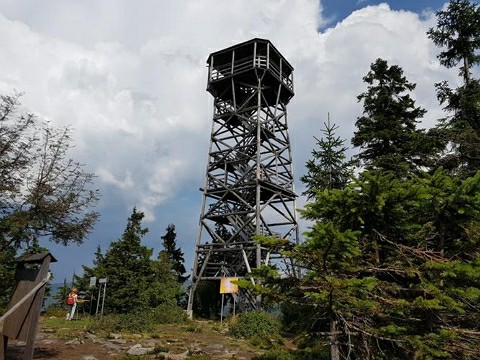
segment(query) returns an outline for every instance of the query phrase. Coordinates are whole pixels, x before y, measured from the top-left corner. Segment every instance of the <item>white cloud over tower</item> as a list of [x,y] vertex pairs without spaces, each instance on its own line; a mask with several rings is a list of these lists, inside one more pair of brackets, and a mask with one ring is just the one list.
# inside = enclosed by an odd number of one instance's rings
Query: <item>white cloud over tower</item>
[[294,67],[295,96],[289,106],[288,117],[297,179],[302,174],[304,164],[314,144],[313,135],[320,136],[320,129],[328,114],[339,127],[340,135],[349,140],[354,130],[354,124],[362,109],[355,97],[366,89],[362,79],[369,70],[369,66],[378,56],[401,66],[409,80],[418,84],[415,96],[418,105],[429,109],[424,125],[429,126],[441,115],[432,84],[444,79],[455,81],[456,71],[448,71],[439,66],[436,57],[437,50],[425,35],[434,22],[434,13],[426,13],[421,16],[407,11],[392,11],[387,4],[368,7],[355,12],[341,22],[328,27],[320,2],[313,0],[195,0],[145,0],[140,2],[125,0],[45,1],[0,0],[0,92],[5,94],[17,90],[25,93],[22,99],[24,108],[57,125],[73,126],[75,145],[73,157],[87,164],[89,169],[98,175],[97,184],[107,195],[101,199],[106,204],[113,196],[129,209],[134,205],[145,211],[149,220],[159,219],[164,204],[202,186],[211,125],[212,99],[205,90],[207,74],[205,61],[209,53],[257,37],[269,39]]

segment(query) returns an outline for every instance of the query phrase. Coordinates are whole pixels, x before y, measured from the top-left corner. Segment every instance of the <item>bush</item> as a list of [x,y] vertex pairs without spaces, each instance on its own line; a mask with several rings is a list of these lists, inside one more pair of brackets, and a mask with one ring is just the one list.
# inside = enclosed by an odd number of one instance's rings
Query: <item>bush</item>
[[238,337],[243,337],[249,339],[255,337],[267,337],[272,338],[279,337],[279,333],[282,325],[278,319],[264,312],[246,312],[239,315],[239,316],[234,322],[231,327],[231,335]]
[[186,314],[182,309],[175,305],[161,305],[157,307],[158,308],[122,314],[110,314],[96,318],[92,318],[87,324],[87,329],[96,331],[109,332],[138,333],[153,332],[156,324],[181,324],[188,321]]
[[135,333],[150,332],[154,330],[155,323],[150,311],[143,311],[143,312],[120,314],[111,314],[92,319],[92,321],[87,324],[87,329],[90,330],[108,332],[114,332]]
[[153,319],[155,323],[160,324],[182,324],[187,322],[188,318],[186,312],[178,306],[174,305],[165,304],[161,304],[153,310]]

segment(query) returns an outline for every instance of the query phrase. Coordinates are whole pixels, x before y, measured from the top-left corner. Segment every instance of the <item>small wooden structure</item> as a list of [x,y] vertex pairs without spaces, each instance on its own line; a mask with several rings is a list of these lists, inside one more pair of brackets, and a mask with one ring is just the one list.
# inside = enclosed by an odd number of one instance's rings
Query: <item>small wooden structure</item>
[[15,276],[16,285],[6,313],[2,316],[3,322],[3,328],[0,335],[0,360],[4,360],[6,353],[9,338],[25,341],[26,345],[24,355],[24,360],[31,360],[33,356],[35,342],[38,326],[40,313],[45,291],[45,285],[50,276],[49,269],[49,264],[57,260],[48,252],[23,255],[17,259],[17,264]]

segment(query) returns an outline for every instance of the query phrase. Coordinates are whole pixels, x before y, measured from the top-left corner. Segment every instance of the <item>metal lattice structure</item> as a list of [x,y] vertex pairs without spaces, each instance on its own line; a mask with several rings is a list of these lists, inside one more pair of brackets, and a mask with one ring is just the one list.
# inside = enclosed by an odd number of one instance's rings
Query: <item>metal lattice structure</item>
[[[194,293],[199,282],[203,280],[218,280],[224,277],[234,277],[247,278],[251,270],[279,258],[279,254],[273,254],[252,240],[252,236],[257,234],[272,235],[298,243],[299,233],[296,217],[294,183],[290,142],[288,132],[286,106],[294,94],[293,81],[293,68],[269,41],[257,38],[211,54],[208,59],[208,83],[207,90],[214,98],[214,111],[206,179],[203,190],[203,200],[196,246],[188,308],[191,314]],[[244,294],[239,305],[257,307],[256,300],[248,298],[248,294]]]

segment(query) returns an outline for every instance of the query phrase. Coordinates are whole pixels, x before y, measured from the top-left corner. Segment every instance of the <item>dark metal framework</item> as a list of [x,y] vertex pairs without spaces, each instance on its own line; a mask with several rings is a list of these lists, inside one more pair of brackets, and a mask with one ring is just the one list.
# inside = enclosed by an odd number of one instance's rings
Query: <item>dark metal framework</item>
[[[211,54],[208,59],[208,90],[214,98],[214,112],[205,185],[203,189],[203,200],[196,246],[188,308],[191,314],[194,293],[199,282],[203,280],[218,280],[224,277],[234,277],[247,278],[252,269],[280,258],[278,254],[273,254],[252,240],[252,236],[257,234],[272,235],[297,243],[299,238],[295,207],[294,183],[290,142],[288,132],[286,106],[294,94],[293,83],[293,68],[269,41],[257,38]],[[249,294],[243,294],[243,301],[239,304],[256,306],[256,301],[244,298]]]

